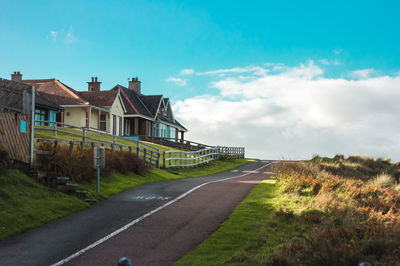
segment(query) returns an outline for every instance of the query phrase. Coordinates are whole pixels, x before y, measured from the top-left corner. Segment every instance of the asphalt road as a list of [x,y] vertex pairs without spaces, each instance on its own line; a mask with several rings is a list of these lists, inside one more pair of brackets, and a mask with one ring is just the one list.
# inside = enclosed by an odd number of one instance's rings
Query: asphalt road
[[[95,205],[88,209],[49,223],[41,227],[0,242],[0,265],[49,265],[57,263],[67,263],[73,265],[115,265],[119,257],[124,256],[130,257],[136,265],[168,265],[194,248],[217,229],[220,224],[228,217],[234,208],[247,194],[254,185],[268,176],[259,172],[255,174],[250,172],[267,165],[268,161],[259,161],[244,165],[234,170],[205,177],[168,181],[144,185],[121,193]],[[234,178],[225,181],[212,183],[202,186],[191,193],[182,197],[187,192],[203,184],[229,178]]]

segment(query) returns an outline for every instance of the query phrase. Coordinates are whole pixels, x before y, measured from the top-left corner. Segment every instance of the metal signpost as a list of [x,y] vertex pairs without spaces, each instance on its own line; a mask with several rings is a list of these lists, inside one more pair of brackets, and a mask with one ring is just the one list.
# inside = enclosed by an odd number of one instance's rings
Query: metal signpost
[[94,167],[97,168],[97,193],[100,193],[100,168],[105,168],[105,148],[103,147],[94,147]]

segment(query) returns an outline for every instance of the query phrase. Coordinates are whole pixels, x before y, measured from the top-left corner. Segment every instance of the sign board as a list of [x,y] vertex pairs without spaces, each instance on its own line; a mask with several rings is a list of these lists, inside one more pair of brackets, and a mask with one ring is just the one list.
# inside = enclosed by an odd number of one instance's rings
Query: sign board
[[105,148],[103,147],[94,147],[94,168],[97,168],[99,166],[101,168],[105,168]]
[[20,123],[20,132],[22,133],[26,133],[27,131],[27,125],[26,121],[21,120]]

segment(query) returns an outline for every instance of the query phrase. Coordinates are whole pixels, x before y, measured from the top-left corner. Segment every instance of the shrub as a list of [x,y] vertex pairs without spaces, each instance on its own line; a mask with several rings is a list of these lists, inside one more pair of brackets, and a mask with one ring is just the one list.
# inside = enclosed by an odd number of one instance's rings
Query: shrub
[[4,150],[0,149],[0,172],[1,172],[6,169],[10,167],[11,165],[11,161],[8,156],[8,152]]
[[[76,181],[84,180],[85,181],[90,181],[96,178],[96,170],[94,167],[93,149],[85,149],[82,151],[79,149],[74,149],[71,154],[69,147],[61,145],[54,152],[51,144],[40,144],[39,149],[53,152],[49,155],[38,155],[37,160],[43,169],[57,174],[58,175],[67,176]],[[135,154],[123,151],[116,151],[112,152],[107,148],[105,152],[106,156],[106,163],[105,168],[101,169],[101,175],[105,177],[109,176],[113,171],[117,171],[126,175],[129,172],[133,172],[137,174],[143,174],[147,169],[145,162]]]

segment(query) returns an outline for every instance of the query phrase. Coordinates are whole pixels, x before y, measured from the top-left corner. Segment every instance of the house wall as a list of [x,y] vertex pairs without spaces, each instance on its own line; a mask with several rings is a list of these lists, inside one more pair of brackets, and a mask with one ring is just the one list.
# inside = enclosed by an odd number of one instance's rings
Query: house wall
[[64,123],[80,127],[86,127],[86,112],[84,108],[78,107],[74,107],[70,108],[66,107],[65,109],[64,107]]
[[[111,124],[113,124],[112,120],[112,115],[116,115],[117,119],[116,120],[116,134],[118,135],[120,131],[120,127],[122,127],[122,132],[124,131],[123,128],[123,122],[122,122],[120,126],[119,121],[119,117],[125,118],[124,117],[124,108],[123,110],[122,104],[119,97],[118,97],[116,101],[113,104],[110,111],[111,115]],[[110,131],[108,131],[112,134],[113,129],[114,125],[111,126],[113,127],[110,127]],[[123,119],[121,120],[123,121]]]
[[99,129],[98,124],[99,118],[98,114],[98,110],[96,110],[92,109],[91,114],[90,128],[97,129]]

